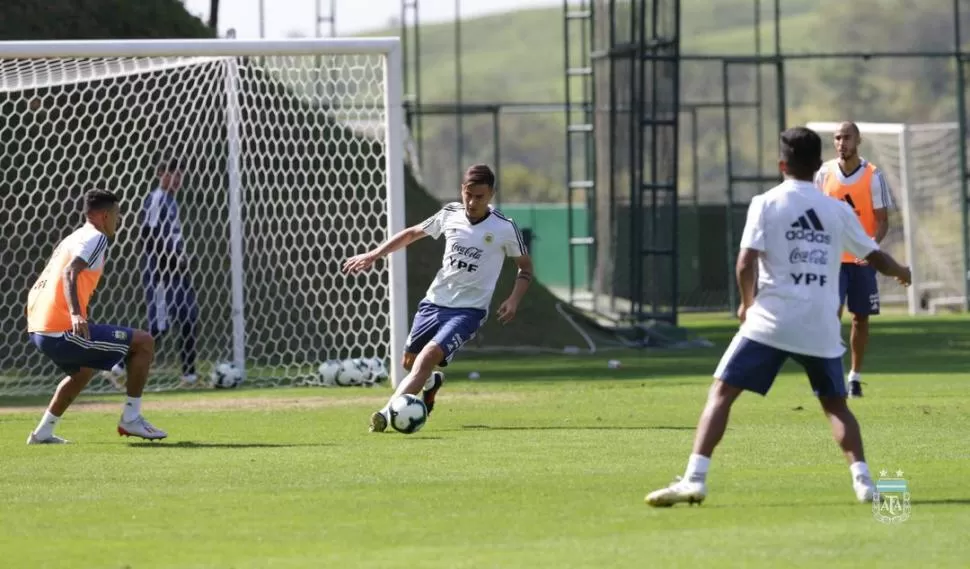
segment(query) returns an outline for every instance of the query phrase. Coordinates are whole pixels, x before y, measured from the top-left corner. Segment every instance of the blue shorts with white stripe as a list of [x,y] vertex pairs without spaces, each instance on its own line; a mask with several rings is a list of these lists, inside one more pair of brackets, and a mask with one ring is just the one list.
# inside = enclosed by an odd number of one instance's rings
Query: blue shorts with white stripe
[[133,337],[133,330],[129,328],[100,324],[89,324],[89,340],[69,332],[56,336],[51,336],[34,333],[30,334],[31,341],[64,372],[70,375],[84,368],[108,370],[125,359],[129,351]]

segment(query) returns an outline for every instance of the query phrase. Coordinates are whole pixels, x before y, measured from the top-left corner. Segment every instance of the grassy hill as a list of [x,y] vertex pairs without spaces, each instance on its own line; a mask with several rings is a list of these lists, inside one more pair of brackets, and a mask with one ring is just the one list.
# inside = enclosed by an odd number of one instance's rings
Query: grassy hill
[[[830,120],[845,116],[871,121],[954,120],[953,64],[940,60],[788,61],[785,85],[789,121]],[[564,59],[562,11],[548,7],[464,20],[462,48],[462,99],[466,102],[562,102],[564,97]],[[863,0],[849,5],[831,0],[787,0],[780,21],[782,52],[797,53],[863,50],[922,51],[947,48],[952,26],[946,6],[935,2],[919,12],[888,10],[882,0]],[[563,198],[564,160],[564,118],[561,113],[506,115],[501,120],[501,154],[505,199],[555,201]],[[755,53],[754,0],[682,0],[682,50],[683,54],[751,55]],[[455,101],[455,48],[453,23],[422,25],[420,54],[422,102]],[[423,118],[424,168],[430,187],[446,198],[454,184],[457,132],[455,117],[438,116]],[[698,147],[701,166],[701,184],[711,199],[723,195],[725,154],[722,112],[714,109],[700,114],[698,141],[682,133],[681,156],[688,157],[691,144]],[[682,66],[682,102],[719,102],[722,97],[721,62],[685,62]],[[463,122],[465,152],[460,163],[478,159],[492,160],[492,128],[488,117],[465,116]],[[773,124],[776,85],[769,69],[764,79],[766,155],[773,152],[771,138],[779,125]],[[755,137],[752,115],[738,114],[739,132],[735,133],[744,159],[753,161]],[[774,52],[773,2],[761,1],[761,50],[766,56]],[[731,73],[731,95],[736,101],[754,95],[754,77],[738,67]],[[682,161],[681,185],[686,191],[690,164]],[[400,29],[383,29],[365,35],[397,35]],[[510,189],[507,172],[517,181]]]

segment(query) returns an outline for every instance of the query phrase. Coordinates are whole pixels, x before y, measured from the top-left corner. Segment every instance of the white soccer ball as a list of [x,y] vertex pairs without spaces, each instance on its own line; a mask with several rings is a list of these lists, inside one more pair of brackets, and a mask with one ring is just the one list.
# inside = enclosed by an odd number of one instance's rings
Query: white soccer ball
[[389,378],[389,371],[383,360],[375,357],[376,358],[369,358],[365,360],[371,372],[372,376],[371,381],[375,383],[381,383]]
[[210,375],[213,388],[225,389],[234,388],[239,386],[243,378],[241,370],[236,367],[235,364],[228,362],[223,362],[216,365]]
[[336,384],[340,386],[357,386],[362,385],[370,379],[371,373],[368,367],[359,359],[346,359],[341,362],[339,372],[336,377]]
[[336,360],[328,360],[318,366],[317,374],[319,383],[325,386],[332,386],[337,384],[337,379],[342,367],[341,362]]
[[428,415],[427,408],[423,400],[419,397],[409,394],[404,394],[395,398],[391,403],[389,408],[390,418],[390,423],[393,429],[404,434],[412,434],[417,432],[425,425]]

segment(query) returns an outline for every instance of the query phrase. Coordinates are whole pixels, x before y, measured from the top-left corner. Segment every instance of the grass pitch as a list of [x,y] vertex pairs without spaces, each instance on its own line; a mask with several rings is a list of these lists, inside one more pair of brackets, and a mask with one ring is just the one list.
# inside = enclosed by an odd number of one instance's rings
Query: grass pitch
[[[869,505],[855,504],[848,470],[804,379],[792,365],[766,399],[746,393],[735,408],[729,430],[711,465],[708,500],[702,507],[647,508],[642,497],[682,473],[713,368],[735,325],[727,320],[695,320],[691,326],[718,344],[714,349],[675,352],[612,352],[589,356],[491,358],[455,362],[430,423],[416,436],[366,433],[368,414],[384,402],[386,389],[288,389],[146,395],[146,416],[172,434],[165,443],[131,443],[114,435],[120,396],[83,397],[57,432],[77,443],[66,447],[28,447],[23,444],[44,402],[26,399],[0,401],[0,566],[13,568],[60,567],[83,568],[510,567],[965,567],[969,565],[970,489],[965,485],[970,465],[970,318],[911,319],[882,316],[875,320],[865,399],[850,402],[863,426],[869,464],[876,472],[902,470],[912,493],[911,519],[895,526],[876,522]],[[606,361],[621,359],[621,369],[609,370]],[[482,373],[478,381],[462,379],[472,370]]]

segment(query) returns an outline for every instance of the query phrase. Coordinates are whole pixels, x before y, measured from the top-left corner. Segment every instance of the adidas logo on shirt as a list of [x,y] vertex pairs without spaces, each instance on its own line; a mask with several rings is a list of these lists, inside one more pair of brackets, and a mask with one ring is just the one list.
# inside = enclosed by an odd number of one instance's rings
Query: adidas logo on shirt
[[791,229],[786,232],[786,239],[789,241],[803,241],[811,243],[824,244],[831,244],[831,236],[825,233],[824,227],[814,209],[808,209],[791,224]]

